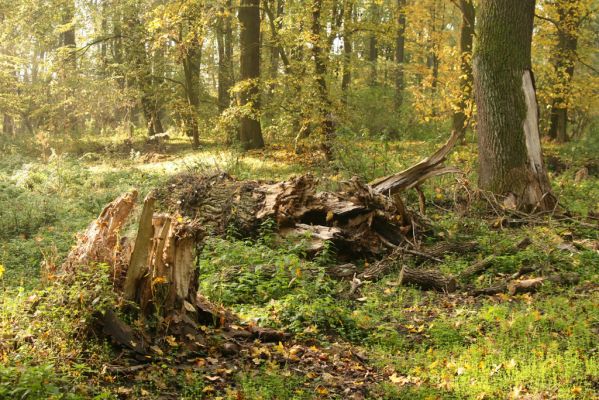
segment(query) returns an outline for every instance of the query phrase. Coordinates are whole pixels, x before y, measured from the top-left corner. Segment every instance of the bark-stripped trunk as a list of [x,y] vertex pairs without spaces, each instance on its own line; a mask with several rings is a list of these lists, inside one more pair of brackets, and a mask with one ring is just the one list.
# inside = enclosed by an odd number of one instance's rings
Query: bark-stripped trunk
[[346,0],[344,4],[343,33],[343,48],[344,52],[343,57],[343,69],[341,85],[342,95],[342,99],[344,103],[347,103],[347,94],[351,80],[351,61],[353,49],[352,48],[351,25],[353,10],[353,0]]
[[462,15],[462,21],[460,33],[460,79],[459,77],[460,89],[459,100],[457,105],[458,109],[453,116],[453,129],[462,136],[465,134],[467,120],[466,109],[468,104],[471,100],[473,83],[472,66],[471,60],[475,21],[475,10],[473,0],[460,0],[459,4]]
[[568,0],[557,3],[559,18],[557,26],[558,32],[558,45],[557,54],[554,59],[554,68],[559,78],[560,85],[560,93],[553,101],[551,108],[550,119],[549,137],[560,143],[566,142],[569,138],[567,133],[568,111],[568,95],[570,90],[577,54],[578,36],[576,31],[580,22],[581,15],[578,6],[579,0]]
[[538,110],[531,66],[531,44],[535,2],[531,0],[483,0],[480,4],[480,14],[478,36],[479,41],[474,60],[475,94],[478,112],[479,187],[502,195],[511,194],[520,208],[546,210],[554,207],[555,201],[543,163],[539,137]]
[[202,44],[198,38],[195,38],[188,48],[183,63],[185,79],[185,91],[189,107],[187,118],[187,135],[192,138],[194,150],[199,147],[199,129],[197,120],[199,108],[199,83],[201,60]]
[[258,81],[260,77],[260,15],[259,0],[242,0],[238,15],[240,26],[240,78],[244,83],[244,87],[240,92],[239,96],[240,100],[240,105],[248,107],[241,118],[240,135],[240,140],[244,149],[254,149],[264,147],[264,141],[262,136],[259,113],[260,109],[260,91]]
[[319,94],[319,110],[321,121],[321,125],[323,136],[323,143],[322,147],[326,157],[329,161],[333,158],[332,143],[334,139],[334,124],[331,117],[331,109],[332,105],[329,98],[326,80],[326,75],[327,71],[325,55],[322,46],[322,31],[321,20],[322,0],[313,0],[312,7],[312,18],[311,31],[313,40],[312,45],[312,52],[314,60],[317,89]]
[[395,58],[396,66],[395,89],[395,95],[394,99],[396,112],[400,110],[403,103],[404,85],[404,72],[405,50],[405,41],[406,19],[405,10],[406,0],[397,0],[397,30],[396,41]]
[[221,113],[230,106],[230,90],[234,81],[232,52],[233,54],[232,32],[231,17],[228,15],[224,16],[225,12],[230,13],[231,9],[231,0],[227,0],[227,8],[221,8],[220,13],[224,15],[219,17],[218,22],[216,36],[217,40],[218,58],[218,106]]

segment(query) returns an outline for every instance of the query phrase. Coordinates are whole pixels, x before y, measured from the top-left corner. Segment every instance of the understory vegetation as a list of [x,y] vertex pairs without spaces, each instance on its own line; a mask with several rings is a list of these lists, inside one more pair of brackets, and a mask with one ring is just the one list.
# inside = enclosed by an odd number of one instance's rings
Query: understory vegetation
[[[89,138],[61,146],[62,151],[43,158],[34,143],[1,142],[3,155],[0,164],[0,399],[150,398],[221,399],[290,399],[345,398],[343,388],[368,385],[369,399],[477,399],[524,398],[593,399],[599,391],[599,252],[599,231],[585,217],[597,218],[599,207],[599,168],[596,157],[599,143],[590,138],[566,145],[546,147],[547,164],[561,207],[570,211],[569,218],[538,217],[519,221],[498,211],[494,214],[474,187],[474,144],[469,141],[455,150],[448,163],[459,167],[466,174],[432,179],[423,186],[426,202],[426,217],[432,222],[431,242],[446,239],[478,242],[478,251],[444,256],[437,268],[456,276],[474,262],[490,255],[498,256],[484,273],[462,283],[479,287],[489,286],[497,276],[509,276],[529,265],[549,271],[577,271],[581,282],[570,287],[547,284],[537,293],[473,297],[461,291],[451,294],[428,292],[398,284],[398,270],[375,282],[363,284],[359,298],[348,296],[350,281],[331,279],[325,269],[337,262],[337,250],[330,244],[313,257],[306,257],[307,240],[282,241],[273,232],[274,226],[264,223],[257,238],[241,239],[233,230],[224,237],[207,239],[200,259],[200,293],[238,314],[243,323],[275,328],[292,334],[292,343],[279,343],[269,347],[257,343],[250,366],[213,358],[208,345],[205,355],[186,361],[166,353],[137,370],[125,371],[115,368],[120,352],[89,330],[89,321],[115,296],[103,265],[84,268],[65,283],[57,268],[75,241],[75,236],[116,196],[135,187],[144,195],[177,172],[225,171],[241,179],[281,180],[310,170],[331,185],[357,175],[366,181],[412,164],[444,140],[434,134],[396,140],[349,137],[351,148],[340,138],[335,162],[330,165],[308,155],[296,156],[290,147],[279,145],[243,154],[206,141],[200,151],[182,150],[177,138],[159,147],[144,144],[140,135],[129,150],[120,149],[118,137],[110,142]],[[345,382],[316,366],[296,366],[293,343],[329,350],[333,359],[337,349],[349,347],[365,364],[379,371],[382,377],[373,383],[353,379],[349,370]],[[506,250],[528,237],[533,244],[514,254]],[[418,196],[411,191],[405,195],[408,207],[418,209]],[[575,179],[576,172],[585,166],[590,173],[585,180]],[[367,268],[370,260],[355,260],[359,268]],[[286,363],[274,362],[274,354],[284,355]],[[218,330],[202,327],[217,339]],[[175,351],[178,345],[173,338],[169,345]]]

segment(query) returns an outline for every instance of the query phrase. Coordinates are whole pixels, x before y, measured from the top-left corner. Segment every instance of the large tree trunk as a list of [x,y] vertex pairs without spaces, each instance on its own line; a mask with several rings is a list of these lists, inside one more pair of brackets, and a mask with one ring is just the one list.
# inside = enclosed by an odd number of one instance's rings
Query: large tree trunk
[[546,210],[554,207],[555,202],[542,159],[538,122],[538,110],[531,66],[531,44],[535,2],[531,0],[481,0],[477,49],[474,58],[475,95],[478,113],[479,187],[501,195],[513,195],[519,208]]
[[466,108],[472,97],[473,76],[472,71],[472,50],[475,22],[475,10],[473,0],[460,0],[459,4],[462,15],[462,21],[460,33],[460,91],[458,105],[458,109],[453,116],[453,130],[458,132],[462,137],[465,133],[467,122]]
[[187,48],[187,52],[183,60],[184,73],[185,77],[185,91],[189,107],[187,118],[187,135],[192,138],[194,150],[199,147],[199,129],[198,125],[199,99],[199,91],[202,44],[196,37]]
[[347,94],[351,80],[351,61],[353,49],[352,48],[351,25],[353,10],[353,0],[345,0],[344,4],[343,33],[343,68],[341,85],[342,95],[342,99],[344,103],[347,103]]
[[370,64],[370,74],[368,82],[370,86],[375,86],[377,82],[377,70],[378,48],[377,37],[375,29],[379,21],[379,8],[377,3],[373,2],[370,7],[372,30],[368,38],[368,60]]
[[395,58],[396,66],[395,89],[395,98],[394,96],[395,110],[398,111],[401,109],[403,103],[404,87],[404,72],[405,50],[405,41],[406,19],[405,10],[406,0],[397,0],[397,28],[396,41]]
[[232,29],[230,13],[232,4],[231,0],[227,0],[227,7],[220,9],[221,16],[219,17],[218,22],[216,35],[217,39],[218,58],[218,106],[221,113],[230,106],[230,90],[234,82],[233,65],[233,57]]
[[264,142],[261,129],[259,111],[260,113],[260,90],[259,86],[260,72],[260,15],[259,0],[242,0],[238,15],[240,26],[240,78],[244,83],[244,87],[240,92],[240,105],[247,107],[241,119],[240,134],[240,140],[244,149],[255,149],[264,147]]
[[568,97],[574,72],[574,68],[577,56],[578,36],[576,31],[580,22],[581,14],[578,6],[579,0],[567,0],[556,3],[559,17],[557,25],[558,35],[558,44],[557,53],[554,57],[554,68],[559,80],[558,88],[559,92],[558,96],[554,99],[551,106],[549,136],[557,142],[562,143],[568,141],[567,127],[568,117]]
[[311,26],[312,40],[312,52],[314,60],[316,85],[319,95],[319,110],[321,121],[321,125],[323,136],[323,143],[322,148],[328,161],[333,158],[332,143],[334,139],[335,132],[334,125],[331,114],[332,105],[328,93],[326,78],[327,69],[326,62],[326,56],[322,44],[322,31],[321,20],[322,0],[313,0],[312,5],[312,22]]

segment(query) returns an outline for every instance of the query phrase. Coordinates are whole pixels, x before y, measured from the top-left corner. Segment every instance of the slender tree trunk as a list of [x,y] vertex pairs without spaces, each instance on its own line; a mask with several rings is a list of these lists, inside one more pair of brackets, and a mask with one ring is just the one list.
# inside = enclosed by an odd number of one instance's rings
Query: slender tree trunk
[[8,114],[4,114],[3,117],[3,134],[6,135],[10,135],[10,136],[14,135],[14,121],[12,116]]
[[351,80],[351,62],[353,49],[352,48],[351,32],[353,7],[353,0],[345,0],[344,6],[343,29],[343,48],[344,52],[343,57],[343,69],[341,85],[342,93],[342,99],[344,103],[347,103],[347,94]]
[[368,41],[368,60],[370,64],[370,71],[369,82],[368,82],[370,86],[375,86],[377,82],[377,70],[378,48],[377,38],[375,30],[379,22],[379,9],[377,3],[373,2],[370,8],[371,13],[372,31],[369,36]]
[[198,125],[199,99],[199,82],[201,62],[202,44],[197,37],[188,47],[183,63],[185,79],[185,90],[189,108],[189,114],[187,117],[187,135],[193,139],[192,145],[194,149],[199,148],[199,129]]
[[[231,99],[230,96],[230,90],[234,81],[233,75],[232,52],[232,31],[231,18],[229,14],[231,11],[231,0],[227,0],[227,8],[220,8],[221,15],[218,20],[216,33],[218,54],[218,106],[221,113],[230,106]],[[224,15],[226,11],[227,15]]]
[[395,88],[395,93],[394,102],[396,111],[400,111],[403,103],[404,87],[404,73],[405,51],[405,41],[406,19],[405,10],[406,0],[397,0],[397,31],[396,38],[395,61],[396,65]]
[[543,163],[539,136],[538,111],[531,65],[531,47],[535,0],[481,0],[477,50],[474,57],[475,96],[478,110],[479,185],[482,189],[513,197],[520,208],[527,209],[546,210],[554,207],[555,201]]
[[320,97],[319,106],[323,136],[323,150],[327,161],[333,159],[332,144],[334,137],[334,125],[331,116],[331,103],[328,94],[326,79],[327,68],[324,51],[322,47],[322,29],[320,20],[322,7],[322,0],[313,0],[312,5],[312,18],[311,31],[313,39],[312,46],[312,52],[314,60],[317,89]]
[[574,72],[574,67],[576,60],[576,55],[578,44],[578,38],[576,30],[580,22],[580,11],[577,7],[579,0],[565,0],[557,3],[559,19],[557,24],[558,34],[558,46],[557,53],[554,58],[554,68],[559,78],[560,85],[560,93],[552,102],[550,117],[549,137],[560,143],[568,142],[569,138],[567,133],[568,111],[568,97]]
[[241,107],[245,106],[244,114],[241,119],[240,136],[240,141],[245,150],[265,147],[262,135],[260,121],[260,90],[259,86],[260,72],[260,0],[241,0],[238,16],[240,24],[240,79],[244,81],[244,86],[239,95]]
[[460,0],[459,4],[462,15],[462,21],[460,33],[460,79],[459,77],[460,89],[459,100],[457,105],[458,109],[453,116],[453,129],[463,137],[465,134],[467,120],[466,109],[472,97],[473,78],[472,69],[472,50],[475,22],[475,10],[473,0]]

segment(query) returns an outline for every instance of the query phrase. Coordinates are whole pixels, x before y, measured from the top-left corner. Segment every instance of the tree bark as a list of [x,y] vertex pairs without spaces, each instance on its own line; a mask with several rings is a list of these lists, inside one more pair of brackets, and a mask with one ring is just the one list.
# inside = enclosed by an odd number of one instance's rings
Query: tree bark
[[375,86],[377,82],[377,69],[378,47],[376,32],[374,31],[379,21],[379,10],[378,5],[373,1],[370,7],[372,31],[369,35],[368,40],[368,60],[370,64],[370,74],[368,82],[370,86]]
[[346,0],[344,4],[343,33],[343,69],[341,85],[342,95],[342,99],[344,103],[347,103],[347,94],[351,81],[351,61],[353,49],[352,50],[351,28],[350,30],[353,10],[353,0]]
[[202,48],[202,42],[196,37],[189,45],[183,61],[183,66],[185,78],[185,91],[187,100],[189,107],[187,118],[187,135],[192,138],[192,145],[194,149],[199,148],[199,138],[198,115],[200,102],[199,95],[201,58]]
[[227,14],[231,12],[232,3],[231,0],[227,0],[226,7],[220,9],[221,15],[218,20],[216,36],[217,40],[218,60],[218,106],[221,113],[230,106],[231,99],[230,96],[230,90],[234,81],[232,52],[233,54],[232,32],[231,17]]
[[238,15],[240,26],[240,78],[244,83],[244,87],[240,92],[239,96],[240,100],[240,105],[247,107],[241,119],[240,134],[240,140],[244,150],[255,149],[264,147],[264,141],[262,136],[259,113],[260,111],[260,90],[259,86],[260,72],[260,0],[242,0]]
[[580,22],[581,14],[578,8],[579,0],[566,0],[555,3],[558,10],[559,18],[557,22],[558,38],[558,44],[557,53],[554,58],[554,68],[558,78],[560,94],[552,101],[550,117],[549,137],[560,143],[568,142],[569,138],[567,133],[568,111],[568,97],[573,76],[578,44],[578,36],[576,31]]
[[548,210],[554,207],[555,201],[543,163],[539,136],[538,110],[531,66],[531,44],[535,2],[531,0],[481,0],[477,50],[474,57],[475,96],[478,112],[479,186],[483,189],[502,195],[514,195],[519,208],[530,210]]
[[326,78],[327,69],[326,64],[326,56],[322,47],[322,29],[321,22],[322,0],[313,0],[312,5],[312,22],[311,26],[312,40],[312,51],[314,62],[317,88],[319,95],[319,110],[321,121],[321,125],[323,136],[323,141],[322,148],[328,161],[333,158],[332,143],[334,139],[334,124],[332,120],[331,113],[332,105],[328,93]]
[[399,285],[413,285],[425,290],[432,290],[451,293],[456,291],[457,287],[457,281],[453,277],[444,275],[438,271],[434,270],[425,270],[408,268],[404,266],[401,270],[399,277]]
[[460,32],[460,79],[459,77],[460,89],[459,100],[457,105],[458,109],[453,116],[453,130],[456,131],[463,137],[465,133],[467,122],[466,108],[472,97],[473,78],[472,67],[472,51],[475,22],[475,10],[473,0],[460,0],[459,5],[462,15],[462,20]]
[[405,50],[405,41],[406,19],[405,10],[406,0],[397,0],[397,31],[396,38],[395,61],[396,65],[395,88],[394,103],[396,112],[400,111],[403,103],[404,87],[404,72]]

